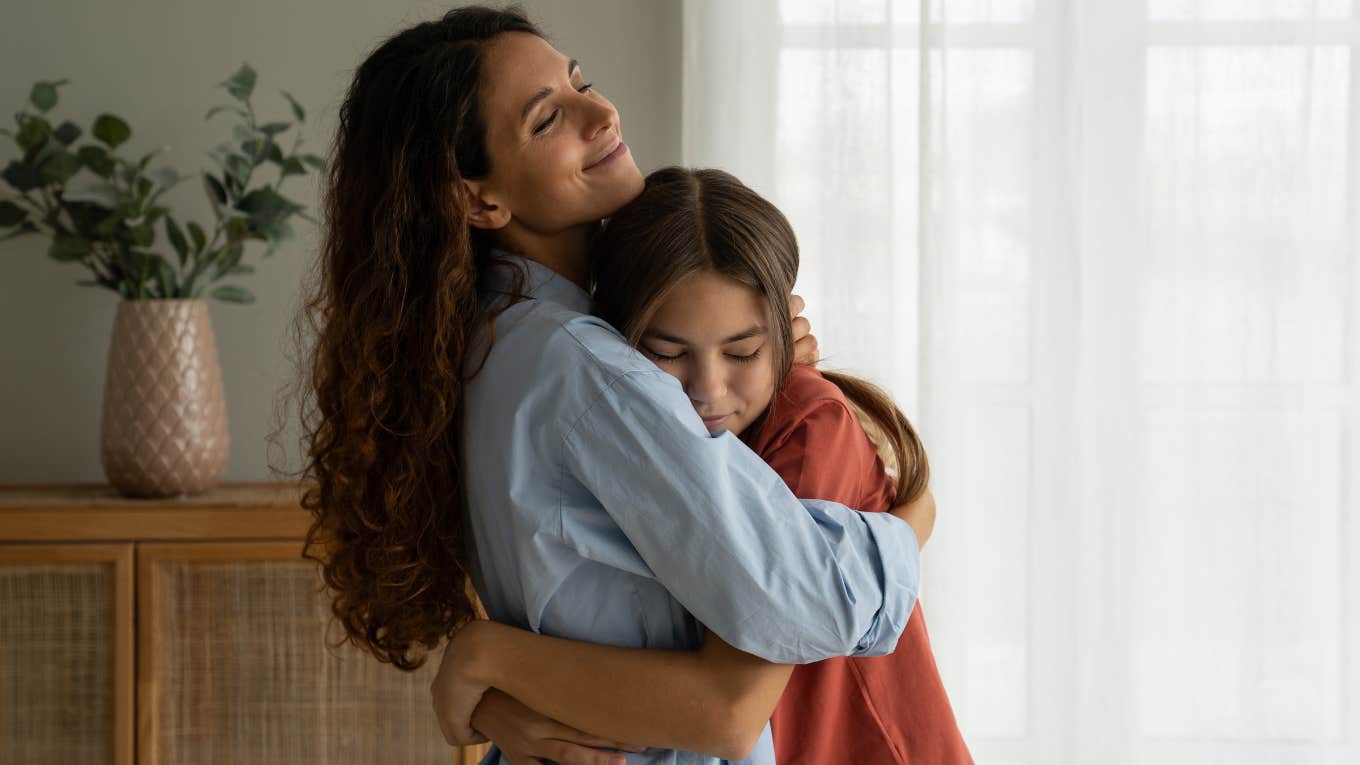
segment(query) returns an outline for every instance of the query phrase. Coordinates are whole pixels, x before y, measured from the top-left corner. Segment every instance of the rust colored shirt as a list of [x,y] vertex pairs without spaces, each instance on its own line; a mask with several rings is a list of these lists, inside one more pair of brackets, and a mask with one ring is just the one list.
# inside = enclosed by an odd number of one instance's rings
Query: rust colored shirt
[[[893,653],[877,657],[836,658],[796,667],[771,719],[777,762],[781,765],[950,765],[973,762],[959,730],[931,650],[919,601]],[[795,365],[765,419],[743,433],[742,439],[775,469],[799,498],[831,500],[866,511],[881,512],[892,508],[896,487],[841,391],[812,367]]]

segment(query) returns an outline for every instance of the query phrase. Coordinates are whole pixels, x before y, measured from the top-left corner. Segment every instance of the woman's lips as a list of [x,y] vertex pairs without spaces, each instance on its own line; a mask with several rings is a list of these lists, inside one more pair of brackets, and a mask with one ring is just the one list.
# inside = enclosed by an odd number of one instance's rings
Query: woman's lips
[[628,147],[624,142],[620,141],[616,147],[611,151],[585,168],[587,170],[591,170],[605,165],[624,155],[628,151]]

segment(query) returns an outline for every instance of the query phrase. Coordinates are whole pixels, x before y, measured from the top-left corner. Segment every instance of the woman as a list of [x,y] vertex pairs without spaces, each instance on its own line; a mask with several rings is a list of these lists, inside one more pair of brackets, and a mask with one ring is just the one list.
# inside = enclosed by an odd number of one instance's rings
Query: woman
[[[645,192],[614,216],[596,246],[596,309],[637,348],[678,381],[711,432],[735,432],[779,473],[797,496],[832,500],[878,512],[921,495],[929,480],[925,453],[909,422],[885,394],[861,380],[793,364],[786,298],[798,275],[798,244],[786,219],[773,205],[723,171],[668,168],[649,175]],[[686,694],[721,700],[722,669],[658,652],[579,645],[484,621],[471,624],[454,638],[448,692],[475,697],[489,687],[499,687],[535,709],[591,731],[599,718],[613,718],[611,734],[639,743],[680,733],[697,743],[734,713],[718,702],[678,707],[659,720],[635,712],[639,692],[667,701]],[[832,659],[795,668],[772,717],[775,748],[780,765],[883,765],[972,763],[938,673],[918,605],[896,650],[885,657]],[[863,412],[896,468],[894,481],[853,411]],[[614,700],[626,693],[634,703],[624,706]]]
[[[887,653],[893,647],[914,605],[919,577],[918,543],[909,522],[934,512],[930,499],[883,514],[862,515],[836,503],[798,501],[770,468],[733,437],[711,438],[679,387],[588,310],[588,246],[599,222],[639,193],[643,182],[624,143],[615,109],[517,12],[469,7],[406,30],[383,43],[359,67],[341,109],[326,197],[326,223],[317,293],[308,305],[318,331],[310,372],[315,405],[306,423],[310,488],[303,503],[316,515],[309,536],[348,639],[406,670],[474,615],[469,576],[492,619],[573,639],[643,647],[698,648],[701,622],[712,632],[705,644],[744,667],[738,692],[769,696],[769,662],[813,661],[835,655]],[[773,761],[768,734],[755,739],[730,739],[725,755],[745,746],[755,763]],[[652,749],[639,763],[712,763],[714,757]],[[451,741],[477,740],[473,730],[447,729]],[[495,706],[477,728],[495,735]]]

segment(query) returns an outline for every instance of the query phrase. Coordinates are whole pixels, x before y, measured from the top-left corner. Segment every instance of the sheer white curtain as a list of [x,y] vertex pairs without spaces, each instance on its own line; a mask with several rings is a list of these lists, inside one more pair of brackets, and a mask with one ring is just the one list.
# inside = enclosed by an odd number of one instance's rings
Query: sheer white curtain
[[941,520],[926,553],[924,606],[932,640],[965,734],[979,763],[1360,763],[1360,490],[1360,5],[1353,0],[687,0],[685,19],[685,162],[729,169],[781,206],[798,231],[804,260],[800,284],[830,367],[853,370],[888,385],[922,432],[933,464]]

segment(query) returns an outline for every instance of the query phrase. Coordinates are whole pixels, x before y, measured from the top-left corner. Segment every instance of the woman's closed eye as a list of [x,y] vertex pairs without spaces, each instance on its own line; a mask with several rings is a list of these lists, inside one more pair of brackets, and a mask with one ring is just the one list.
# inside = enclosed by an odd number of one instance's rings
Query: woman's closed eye
[[[538,135],[544,132],[556,122],[560,112],[560,108],[555,108],[550,115],[536,126],[533,131],[533,135]],[[590,90],[593,86],[593,83],[586,83],[576,88],[577,91],[583,94]]]

